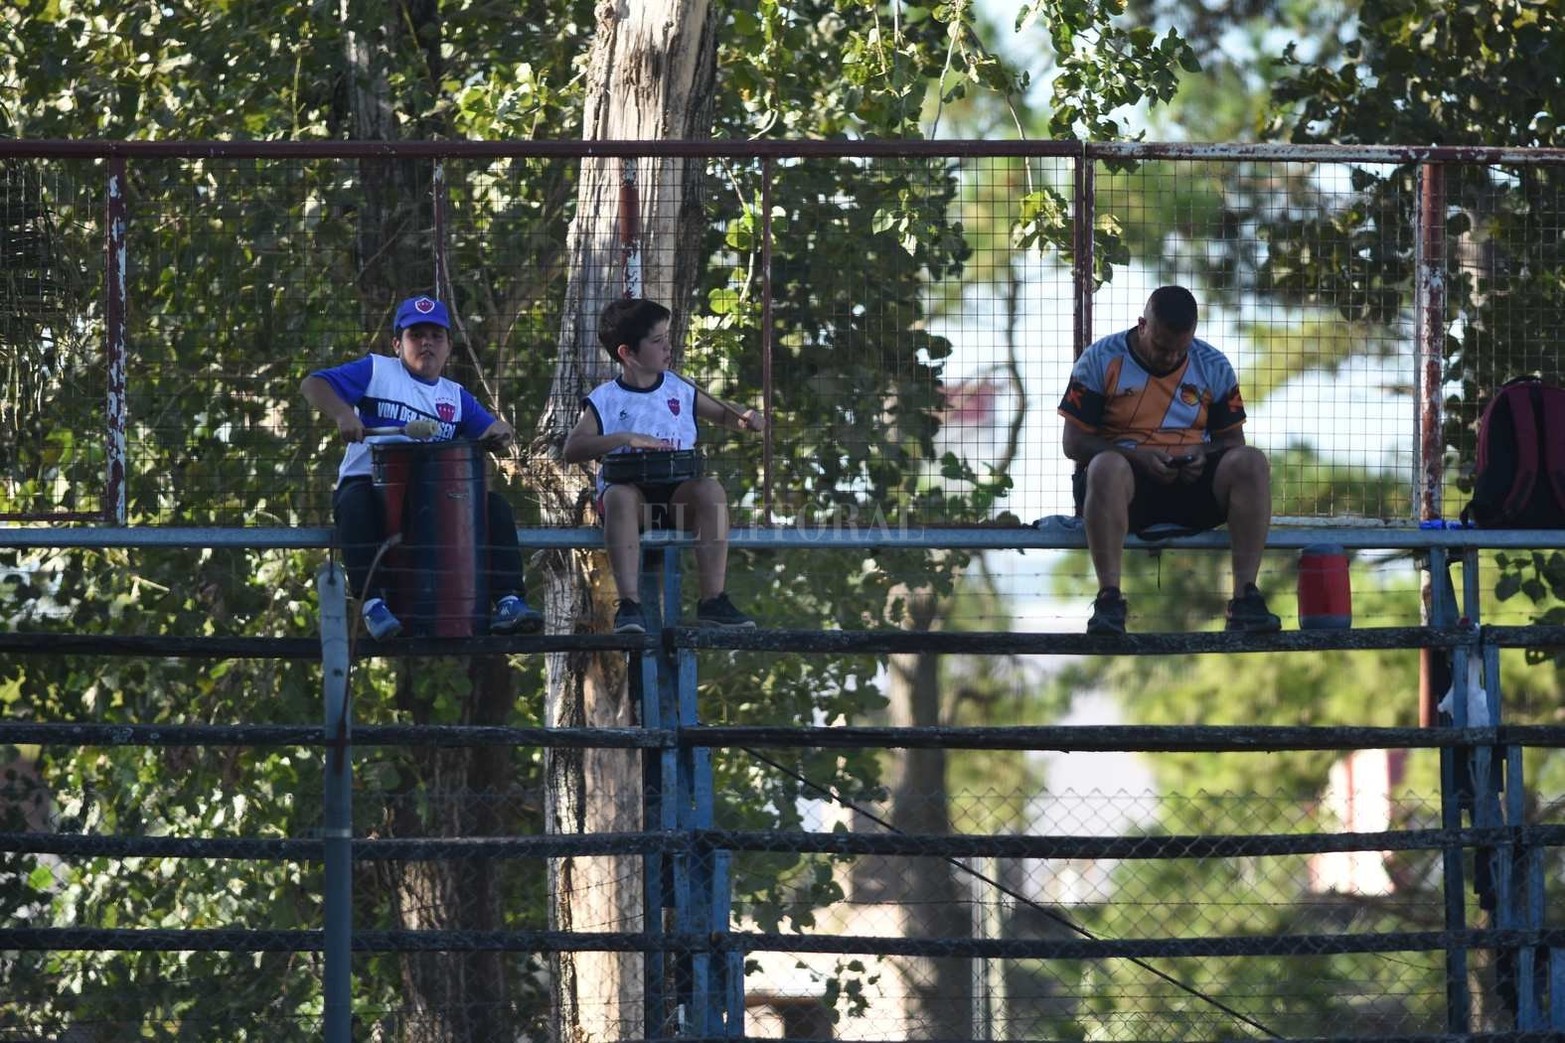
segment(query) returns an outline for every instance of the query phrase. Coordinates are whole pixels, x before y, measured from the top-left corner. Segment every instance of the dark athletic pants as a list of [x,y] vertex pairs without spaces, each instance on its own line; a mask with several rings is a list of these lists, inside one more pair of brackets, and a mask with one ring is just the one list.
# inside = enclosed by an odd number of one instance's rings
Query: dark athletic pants
[[[362,597],[385,596],[384,573],[377,570],[374,591],[365,591],[365,585],[386,530],[381,503],[370,477],[356,476],[343,481],[333,494],[333,510],[337,544],[341,549],[350,589]],[[487,550],[489,592],[495,601],[508,594],[523,595],[523,567],[513,512],[503,496],[490,490],[487,494],[487,522],[490,540]]]

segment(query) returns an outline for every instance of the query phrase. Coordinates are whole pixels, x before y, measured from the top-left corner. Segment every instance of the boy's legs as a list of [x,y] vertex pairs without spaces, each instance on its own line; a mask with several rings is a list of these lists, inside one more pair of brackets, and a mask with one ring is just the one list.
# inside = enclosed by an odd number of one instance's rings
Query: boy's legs
[[607,487],[602,499],[605,542],[619,599],[640,602],[641,524],[646,505],[645,497],[637,486],[630,484],[614,484]]
[[351,478],[341,484],[333,494],[333,514],[337,541],[348,577],[350,593],[364,600],[373,597],[384,597],[384,575],[379,575],[373,592],[365,589],[374,560],[384,539],[384,517],[379,497],[372,482],[363,478]]
[[351,478],[339,485],[333,496],[333,512],[337,544],[341,548],[350,593],[360,598],[360,606],[367,630],[376,640],[387,640],[401,633],[402,625],[383,600],[386,595],[385,572],[377,571],[373,579],[370,574],[385,537],[384,514],[380,498],[372,482],[365,478]]
[[507,595],[524,596],[523,566],[513,511],[502,495],[490,490],[487,494],[487,516],[488,538],[487,556],[490,598],[497,600]]
[[709,600],[724,592],[726,583],[729,518],[726,492],[721,484],[713,478],[698,478],[681,483],[670,498],[670,515],[675,526],[681,530],[691,532],[695,537],[694,551],[698,570],[698,584],[701,601]]
[[501,494],[489,490],[486,509],[488,534],[487,561],[489,595],[496,608],[491,620],[491,629],[500,633],[534,633],[542,628],[543,622],[541,615],[525,603],[523,567],[513,510]]
[[696,621],[698,626],[726,628],[753,628],[756,622],[733,606],[725,593],[728,552],[729,519],[726,492],[716,479],[702,478],[681,483],[670,498],[669,511],[675,527],[694,533],[700,595]]

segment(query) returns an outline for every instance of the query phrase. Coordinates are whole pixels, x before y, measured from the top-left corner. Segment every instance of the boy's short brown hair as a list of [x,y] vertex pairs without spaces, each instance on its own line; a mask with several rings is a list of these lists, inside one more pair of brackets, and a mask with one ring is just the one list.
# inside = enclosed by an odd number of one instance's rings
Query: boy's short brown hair
[[620,344],[628,345],[633,349],[645,338],[656,325],[671,318],[671,311],[659,303],[643,298],[615,300],[606,305],[600,314],[598,329],[598,338],[611,357],[618,359],[617,349]]

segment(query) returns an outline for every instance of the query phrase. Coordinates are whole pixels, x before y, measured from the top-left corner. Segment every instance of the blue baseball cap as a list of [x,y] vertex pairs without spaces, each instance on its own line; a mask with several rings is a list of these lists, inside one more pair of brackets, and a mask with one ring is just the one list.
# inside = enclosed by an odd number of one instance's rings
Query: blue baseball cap
[[398,307],[394,323],[394,331],[399,333],[404,329],[420,323],[431,323],[450,330],[451,326],[447,309],[445,304],[426,295],[421,295],[406,299]]

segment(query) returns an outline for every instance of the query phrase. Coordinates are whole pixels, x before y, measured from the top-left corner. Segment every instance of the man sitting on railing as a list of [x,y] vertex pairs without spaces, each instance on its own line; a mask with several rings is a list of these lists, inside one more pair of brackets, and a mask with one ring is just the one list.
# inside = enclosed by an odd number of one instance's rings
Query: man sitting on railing
[[1076,360],[1059,412],[1065,419],[1062,449],[1077,464],[1072,487],[1099,587],[1087,629],[1090,634],[1124,634],[1128,607],[1120,589],[1123,544],[1128,531],[1144,536],[1149,528],[1170,525],[1191,533],[1228,524],[1232,550],[1233,596],[1227,607],[1227,630],[1269,634],[1280,629],[1280,619],[1270,612],[1255,582],[1271,519],[1269,464],[1259,449],[1246,446],[1242,428],[1246,415],[1235,372],[1227,359],[1213,346],[1195,338],[1198,305],[1190,291],[1177,285],[1154,290],[1135,328],[1099,339]]

